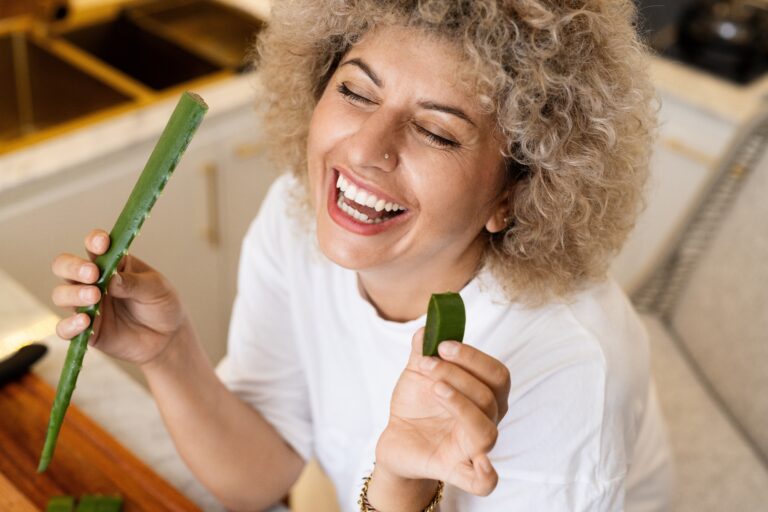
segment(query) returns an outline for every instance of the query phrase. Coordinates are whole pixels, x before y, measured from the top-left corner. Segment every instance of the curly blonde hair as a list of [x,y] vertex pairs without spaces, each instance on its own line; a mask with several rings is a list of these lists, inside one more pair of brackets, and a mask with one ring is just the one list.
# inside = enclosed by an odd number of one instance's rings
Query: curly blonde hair
[[[592,281],[604,277],[612,257],[618,252],[641,210],[652,142],[655,135],[658,99],[647,72],[647,49],[634,28],[637,13],[633,0],[285,0],[274,3],[269,27],[259,35],[255,49],[264,93],[261,105],[272,158],[280,167],[290,168],[308,191],[307,153],[308,130],[313,110],[343,55],[372,27],[390,25],[414,27],[457,45],[467,59],[463,67],[483,111],[493,114],[503,141],[510,197],[508,206],[512,222],[502,233],[484,233],[488,241],[481,265],[488,266],[509,299],[533,305],[570,295]],[[307,213],[311,213],[306,191],[301,199]]]

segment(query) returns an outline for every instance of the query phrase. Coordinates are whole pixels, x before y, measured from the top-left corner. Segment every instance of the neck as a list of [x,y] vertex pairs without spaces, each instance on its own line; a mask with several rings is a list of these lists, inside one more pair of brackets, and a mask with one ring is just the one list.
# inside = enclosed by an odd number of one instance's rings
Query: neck
[[458,292],[462,289],[475,277],[481,263],[483,244],[474,244],[458,258],[446,260],[432,259],[423,265],[407,268],[397,268],[375,271],[358,271],[358,286],[361,292],[375,307],[380,317],[390,321],[405,322],[418,318],[427,312],[429,300],[433,293]]

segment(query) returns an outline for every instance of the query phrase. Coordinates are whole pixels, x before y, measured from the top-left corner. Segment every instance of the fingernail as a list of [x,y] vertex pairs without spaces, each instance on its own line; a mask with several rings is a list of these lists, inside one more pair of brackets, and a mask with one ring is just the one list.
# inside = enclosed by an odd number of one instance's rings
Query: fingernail
[[453,389],[445,383],[441,381],[438,381],[435,386],[435,392],[440,396],[446,398],[451,396],[453,392]]
[[431,370],[435,368],[437,364],[437,362],[434,358],[430,357],[426,357],[420,361],[420,368],[427,371]]
[[80,300],[89,301],[93,299],[92,294],[92,290],[85,288],[84,288],[79,291]]
[[459,349],[458,343],[454,341],[442,341],[438,346],[438,351],[441,356],[448,357],[453,357],[458,353]]
[[76,322],[78,326],[84,326],[88,324],[88,320],[87,316],[83,315],[79,315],[76,319]]
[[80,270],[79,273],[81,279],[87,279],[90,277],[91,271],[90,267],[86,265],[83,265]]
[[117,273],[115,273],[112,278],[112,279],[115,283],[118,286],[122,285],[122,277]]

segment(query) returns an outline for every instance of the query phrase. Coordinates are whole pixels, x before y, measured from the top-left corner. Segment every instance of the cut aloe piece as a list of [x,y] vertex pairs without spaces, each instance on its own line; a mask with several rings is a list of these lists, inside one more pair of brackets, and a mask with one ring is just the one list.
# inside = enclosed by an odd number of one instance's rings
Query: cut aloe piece
[[120,512],[122,509],[123,499],[118,496],[85,495],[80,498],[76,512]]
[[50,499],[46,506],[46,512],[73,512],[75,505],[75,501],[74,497],[70,496],[58,496]]
[[464,303],[459,293],[448,292],[437,294],[432,294],[429,304],[423,342],[423,356],[436,356],[439,343],[446,340],[463,341],[466,319]]

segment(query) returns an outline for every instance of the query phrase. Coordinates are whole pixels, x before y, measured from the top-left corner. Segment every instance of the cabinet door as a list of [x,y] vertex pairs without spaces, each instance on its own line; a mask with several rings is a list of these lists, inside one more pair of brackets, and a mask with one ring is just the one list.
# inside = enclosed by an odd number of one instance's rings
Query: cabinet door
[[226,144],[222,145],[225,151],[216,170],[218,180],[222,231],[221,231],[224,308],[224,317],[229,318],[237,289],[237,276],[241,244],[249,226],[256,216],[268,189],[279,173],[265,155],[265,141],[260,138],[260,120],[254,112],[245,111],[234,115],[227,122],[231,135]]
[[198,136],[193,140],[134,243],[130,252],[144,260],[168,278],[180,294],[207,354],[214,364],[223,356],[225,347],[226,323],[223,314],[220,255],[218,245],[210,243],[208,232],[210,219],[215,219],[217,215],[210,215],[211,204],[207,196],[207,185],[206,170],[216,159],[216,148],[203,138]]

